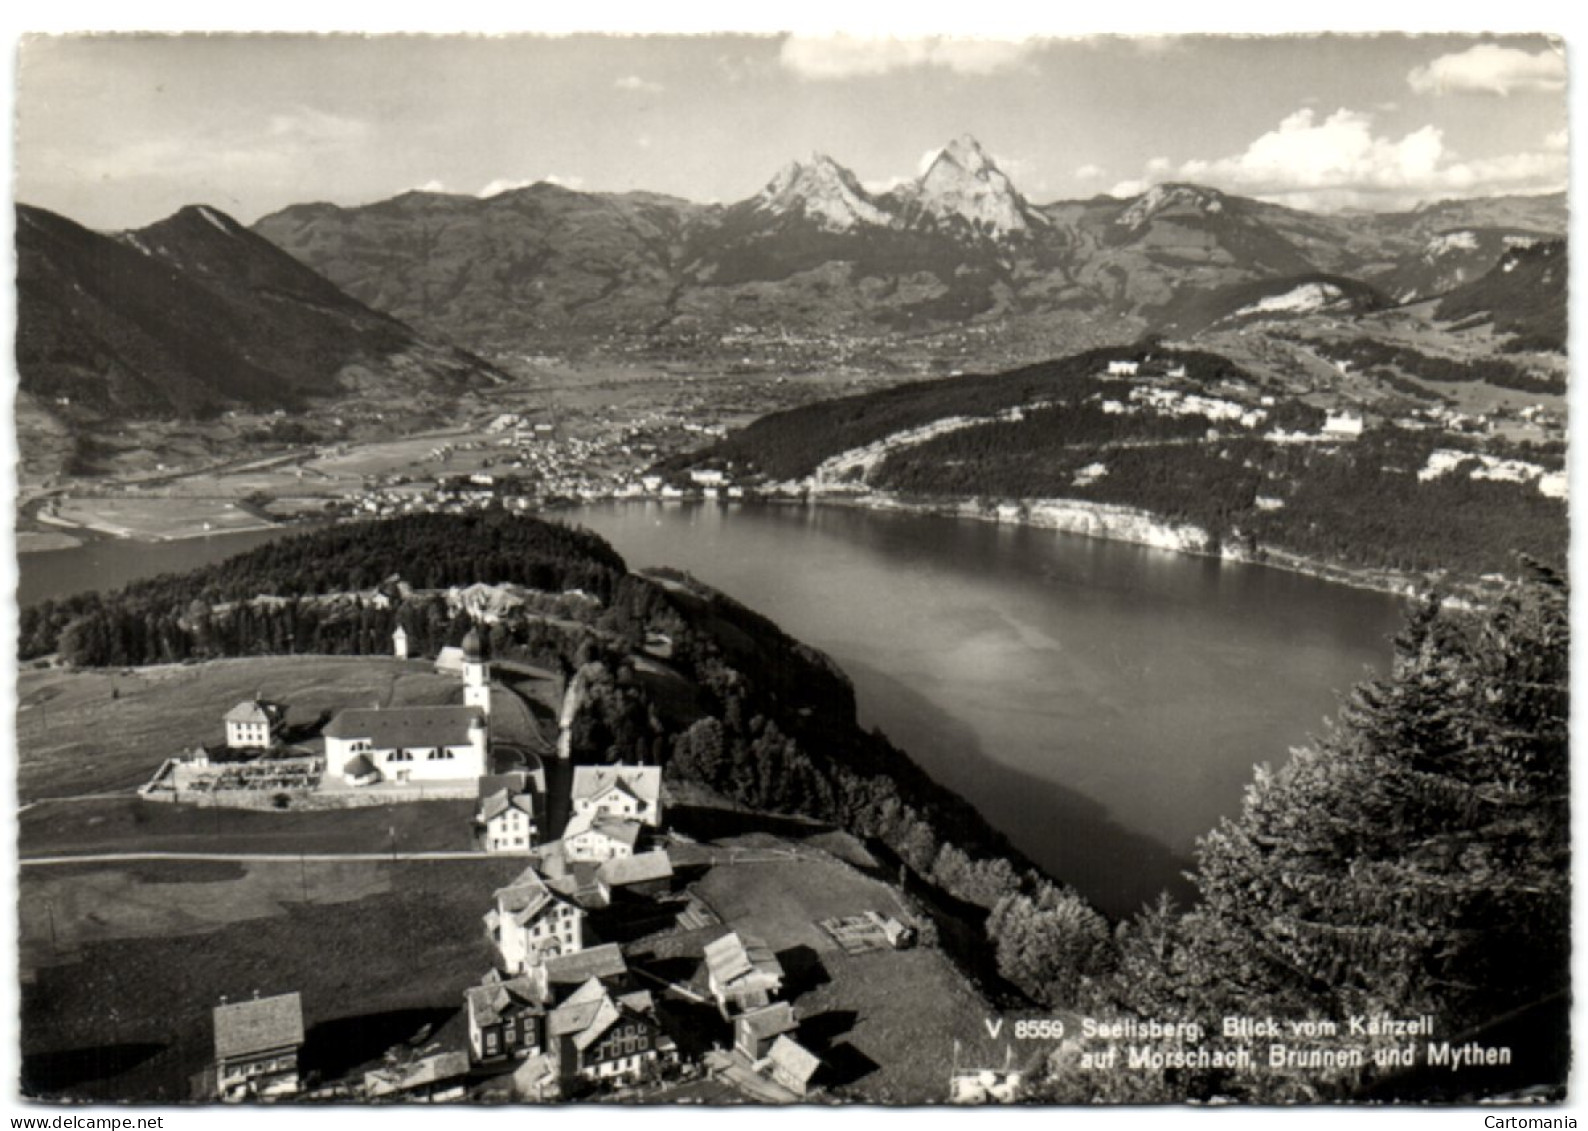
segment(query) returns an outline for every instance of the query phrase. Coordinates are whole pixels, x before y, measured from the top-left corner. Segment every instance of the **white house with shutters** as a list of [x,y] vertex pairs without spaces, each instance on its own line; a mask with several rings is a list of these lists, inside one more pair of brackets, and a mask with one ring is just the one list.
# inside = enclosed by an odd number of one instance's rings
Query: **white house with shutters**
[[259,698],[239,702],[224,717],[227,746],[236,749],[268,749],[274,744],[286,722],[287,710],[286,705]]
[[609,766],[580,766],[574,768],[570,792],[572,813],[575,818],[589,816],[617,820],[635,820],[652,827],[661,826],[661,767],[613,765]]
[[534,796],[526,792],[517,792],[504,788],[481,798],[476,813],[476,839],[484,851],[505,853],[526,852],[536,844],[538,832],[535,816]]
[[522,974],[541,964],[547,958],[583,950],[583,910],[548,887],[533,866],[527,868],[510,884],[494,892],[495,905],[484,917],[487,931],[500,954],[508,974]]

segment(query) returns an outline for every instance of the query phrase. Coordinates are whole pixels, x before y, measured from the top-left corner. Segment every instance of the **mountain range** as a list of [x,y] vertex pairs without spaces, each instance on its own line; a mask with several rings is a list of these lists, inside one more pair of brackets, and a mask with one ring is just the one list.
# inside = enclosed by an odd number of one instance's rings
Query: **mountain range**
[[[1134,197],[1033,204],[972,137],[947,144],[912,183],[871,191],[850,171],[822,154],[788,164],[749,200],[710,206],[652,193],[584,193],[542,183],[484,198],[417,191],[361,207],[297,204],[246,227],[210,206],[194,205],[141,230],[100,234],[40,208],[17,206],[19,407],[40,407],[79,431],[115,419],[208,417],[232,409],[293,411],[347,397],[422,407],[505,378],[484,356],[617,349],[734,349],[745,339],[814,341],[825,359],[839,338],[887,344],[924,331],[1009,327],[1037,331],[1022,349],[1045,356],[1154,331],[1180,337],[1278,319],[1351,317],[1422,301],[1420,319],[1494,334],[1514,348],[1565,349],[1564,196],[1510,197],[1447,202],[1404,213],[1317,215],[1190,184],[1162,184]],[[998,364],[993,340],[972,343],[977,364]]]
[[80,420],[208,417],[230,409],[301,411],[318,398],[356,394],[412,396],[488,384],[503,376],[478,357],[445,343],[427,339],[388,314],[371,309],[239,222],[208,206],[190,206],[147,228],[111,235],[94,232],[51,212],[19,204],[16,214],[18,321],[16,352],[21,392]]
[[820,154],[788,164],[749,200],[710,206],[650,193],[586,193],[543,182],[484,198],[417,191],[366,206],[295,205],[260,219],[253,228],[360,300],[422,329],[482,349],[561,348],[626,341],[709,339],[740,328],[873,335],[1069,312],[1126,319],[1137,329],[1168,327],[1189,291],[1211,291],[1265,280],[1341,276],[1373,290],[1370,306],[1432,298],[1483,275],[1507,250],[1565,235],[1565,194],[1444,202],[1404,213],[1318,215],[1191,184],[1163,184],[1134,197],[1034,204],[968,135],[943,147],[916,180],[874,193],[840,163]]

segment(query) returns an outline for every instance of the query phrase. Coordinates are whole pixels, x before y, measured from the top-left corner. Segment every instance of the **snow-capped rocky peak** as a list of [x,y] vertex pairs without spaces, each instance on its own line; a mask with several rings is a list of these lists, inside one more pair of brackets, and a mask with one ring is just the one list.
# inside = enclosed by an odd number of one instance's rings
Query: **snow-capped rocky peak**
[[923,212],[941,218],[957,217],[990,234],[1004,234],[1028,231],[1033,216],[1021,195],[974,138],[967,135],[953,141],[939,151],[914,189],[913,199]]
[[1118,225],[1135,228],[1166,212],[1192,212],[1215,215],[1224,211],[1226,206],[1223,194],[1215,190],[1192,184],[1158,184],[1149,189],[1134,201],[1115,221]]
[[851,172],[823,154],[813,154],[808,162],[794,161],[779,172],[757,197],[755,203],[758,209],[778,213],[802,213],[828,231],[846,231],[863,225],[890,226],[893,218],[874,203]]

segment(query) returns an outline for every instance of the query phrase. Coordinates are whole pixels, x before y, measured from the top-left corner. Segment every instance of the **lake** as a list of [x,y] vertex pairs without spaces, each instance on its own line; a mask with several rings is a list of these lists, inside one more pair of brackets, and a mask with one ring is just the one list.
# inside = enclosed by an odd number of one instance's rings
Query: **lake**
[[[970,800],[1025,853],[1112,914],[1129,913],[1167,887],[1184,900],[1194,839],[1237,810],[1255,763],[1283,763],[1290,749],[1318,733],[1352,684],[1387,666],[1400,600],[1284,572],[1012,525],[827,506],[614,503],[556,513],[607,538],[634,568],[665,564],[688,570],[833,656],[855,682],[863,725],[878,727],[939,780]],[[22,556],[22,601],[70,592],[97,570],[104,585],[210,561],[266,540],[268,534],[227,535],[148,547],[120,541]]]

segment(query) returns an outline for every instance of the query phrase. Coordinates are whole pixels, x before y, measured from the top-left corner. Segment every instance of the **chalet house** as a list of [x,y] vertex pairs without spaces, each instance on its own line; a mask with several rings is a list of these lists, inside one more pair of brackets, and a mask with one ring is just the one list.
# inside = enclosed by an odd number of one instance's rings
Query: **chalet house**
[[582,949],[584,912],[573,903],[549,889],[533,867],[529,867],[509,885],[494,892],[495,906],[484,917],[487,931],[501,954],[504,966],[509,973],[522,973],[552,956],[576,952]]
[[340,711],[324,729],[326,771],[356,785],[382,779],[399,782],[453,781],[480,777],[487,769],[489,739],[487,722],[479,710],[467,705],[385,708],[351,708]]
[[610,889],[624,889],[640,895],[662,895],[670,889],[674,873],[669,856],[663,848],[624,857],[617,857],[604,861],[598,866],[596,874],[601,882]]
[[365,1097],[374,1101],[426,1102],[432,1103],[451,1102],[463,1099],[471,1066],[468,1054],[460,1050],[435,1054],[400,1067],[384,1068],[366,1073],[364,1079]]
[[734,1049],[753,1064],[766,1058],[778,1036],[794,1033],[798,1025],[792,1008],[786,1001],[773,1004],[741,1014],[734,1021],[735,1040]]
[[465,997],[471,1054],[476,1062],[486,1062],[508,1057],[524,1057],[543,1051],[543,1029],[548,1000],[542,979],[527,975],[510,979],[495,977],[494,972],[484,984],[468,988]]
[[661,785],[661,768],[652,766],[582,766],[574,768],[570,794],[573,817],[595,814],[611,819],[636,820],[652,827],[659,827],[661,823],[660,789]]
[[772,1080],[797,1096],[802,1097],[807,1095],[812,1079],[820,1066],[820,1060],[813,1054],[787,1035],[780,1035],[774,1042],[767,1058],[767,1067]]
[[286,722],[287,707],[283,704],[257,698],[238,703],[224,717],[227,746],[236,749],[268,749],[278,740]]
[[298,1054],[305,1038],[300,996],[297,992],[218,1006],[213,1013],[217,1097],[226,1101],[281,1098],[296,1095],[299,1090]]
[[704,955],[708,973],[708,986],[725,1018],[766,1006],[781,989],[784,972],[775,955],[766,944],[750,936],[731,933],[706,945]]
[[490,796],[482,798],[477,807],[474,822],[476,843],[486,852],[524,853],[534,846],[538,838],[533,795],[526,793],[515,793],[503,788]]
[[1107,372],[1108,376],[1136,376],[1139,369],[1139,363],[1135,361],[1121,360],[1108,361]]
[[602,816],[599,811],[586,811],[571,818],[562,837],[562,853],[568,861],[605,861],[632,856],[643,827],[639,821],[613,819]]
[[558,1075],[564,1082],[633,1082],[642,1078],[658,1063],[666,1040],[655,1018],[654,1004],[648,990],[614,995],[599,980],[592,977],[547,1017],[548,1045],[558,1064]]

